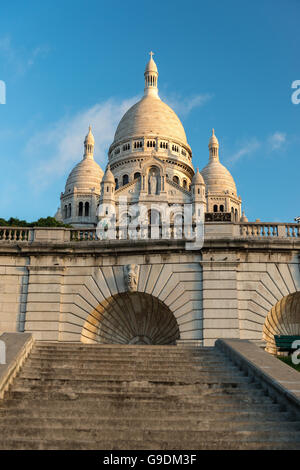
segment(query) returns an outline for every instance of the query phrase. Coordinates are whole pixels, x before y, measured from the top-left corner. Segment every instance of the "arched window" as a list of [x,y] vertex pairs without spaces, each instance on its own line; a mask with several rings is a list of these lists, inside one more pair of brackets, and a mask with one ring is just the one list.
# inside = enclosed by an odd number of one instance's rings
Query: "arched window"
[[224,212],[224,205],[220,205],[220,212]]
[[115,189],[117,190],[119,186],[118,185],[118,180],[119,179],[115,178]]
[[213,207],[213,212],[218,212],[218,207],[219,206],[215,205]]
[[72,211],[71,207],[71,203],[69,203],[68,208],[68,216],[70,219]]
[[78,211],[78,216],[80,216],[80,218],[83,214],[83,202],[79,202]]
[[161,215],[160,211],[159,211],[155,209],[150,209],[148,212],[148,221],[150,225],[161,225]]
[[178,176],[173,176],[173,182],[176,182],[174,183],[179,184],[179,180]]
[[239,210],[235,209],[235,221],[238,221],[238,211]]
[[138,172],[137,172],[135,173],[134,174],[134,179],[139,179],[141,176],[142,175]]
[[89,215],[89,202],[85,202],[85,216],[88,217]]
[[122,181],[124,186],[125,185],[128,184],[129,180],[129,178],[127,174],[123,175]]
[[64,208],[64,219],[66,219],[68,215],[67,212],[67,205],[65,205]]
[[183,183],[183,188],[185,188],[186,190],[187,186],[187,182],[184,178]]

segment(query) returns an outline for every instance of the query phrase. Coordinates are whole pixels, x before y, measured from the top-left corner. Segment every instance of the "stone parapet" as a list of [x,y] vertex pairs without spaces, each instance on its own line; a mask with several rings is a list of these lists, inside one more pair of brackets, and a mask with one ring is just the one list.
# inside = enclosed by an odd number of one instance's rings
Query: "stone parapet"
[[256,344],[248,340],[230,339],[224,340],[220,339],[216,341],[216,347],[227,356],[242,370],[255,381],[259,382],[264,390],[274,399],[293,412],[299,417],[300,415],[300,373],[266,352]]
[[0,364],[0,399],[2,399],[6,391],[30,352],[34,343],[32,335],[28,333],[5,333],[0,336],[0,341],[4,342],[5,348],[5,364]]

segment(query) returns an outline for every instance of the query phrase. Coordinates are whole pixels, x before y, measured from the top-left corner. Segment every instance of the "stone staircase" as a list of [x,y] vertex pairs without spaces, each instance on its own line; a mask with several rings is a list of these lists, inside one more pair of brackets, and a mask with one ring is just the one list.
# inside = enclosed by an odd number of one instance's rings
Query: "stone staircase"
[[0,449],[96,449],[115,450],[119,449],[178,450],[225,449],[300,449],[300,422],[296,421],[290,413],[271,400],[258,385],[245,376],[215,348],[188,348],[172,346],[145,346],[93,345],[58,343],[35,343],[30,355],[0,404]]

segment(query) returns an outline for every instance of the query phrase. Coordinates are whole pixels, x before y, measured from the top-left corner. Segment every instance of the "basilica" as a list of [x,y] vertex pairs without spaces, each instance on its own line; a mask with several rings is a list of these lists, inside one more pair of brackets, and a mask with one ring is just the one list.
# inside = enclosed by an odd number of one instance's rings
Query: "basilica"
[[[299,308],[300,304],[300,225],[295,223],[248,221],[242,209],[242,202],[231,174],[220,161],[218,140],[213,129],[209,138],[207,164],[200,170],[193,167],[192,154],[183,126],[174,111],[160,99],[158,92],[158,70],[151,53],[144,74],[145,84],[143,97],[125,113],[118,126],[108,152],[107,165],[104,172],[94,159],[94,137],[90,126],[84,141],[83,157],[68,176],[56,216],[66,226],[54,227],[5,227],[0,230],[0,268],[2,273],[0,331],[30,333],[39,341],[159,345],[180,344],[211,346],[220,338],[243,339],[263,344],[270,353],[276,352],[274,336],[280,334],[300,334]],[[201,243],[190,241],[202,232]]]
[[[105,209],[107,204],[115,207],[116,224],[124,225],[124,218],[130,219],[128,208],[121,210],[120,201],[125,198],[128,206],[140,204],[149,209],[143,218],[148,219],[148,212],[152,210],[149,222],[164,223],[165,209],[171,206],[178,208],[188,204],[192,206],[194,215],[200,214],[208,220],[233,221],[248,221],[241,211],[241,198],[237,193],[236,185],[232,176],[219,159],[219,143],[213,128],[208,145],[209,152],[207,165],[200,171],[194,169],[192,161],[192,150],[188,143],[183,125],[173,110],[160,99],[158,92],[158,70],[151,51],[144,73],[145,85],[143,98],[128,110],[122,118],[116,130],[114,138],[108,152],[108,163],[104,173],[94,159],[94,137],[90,126],[84,141],[84,152],[82,160],[72,170],[66,182],[65,190],[61,195],[61,205],[56,215],[57,219],[75,227],[95,227],[105,212],[99,211],[99,205]],[[172,214],[172,222],[182,214]]]

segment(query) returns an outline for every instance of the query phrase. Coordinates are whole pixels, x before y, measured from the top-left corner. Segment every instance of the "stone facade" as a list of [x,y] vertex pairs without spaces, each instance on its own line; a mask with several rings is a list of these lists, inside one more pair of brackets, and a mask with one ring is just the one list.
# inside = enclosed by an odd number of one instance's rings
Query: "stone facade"
[[[96,342],[113,342],[128,343],[140,340],[144,344],[170,344],[180,341],[195,341],[206,346],[212,345],[217,338],[237,338],[261,341],[266,320],[275,305],[290,294],[300,291],[299,255],[300,251],[300,227],[296,224],[276,226],[279,233],[293,233],[295,236],[248,236],[245,231],[262,230],[257,224],[205,223],[205,242],[202,250],[186,251],[184,240],[133,241],[129,240],[101,241],[81,238],[73,242],[75,229],[29,229],[27,239],[16,241],[16,231],[11,231],[9,240],[2,236],[0,243],[1,297],[0,331],[21,331],[32,332],[35,338],[42,340]],[[134,288],[130,288],[127,272],[132,272],[133,282]]]

